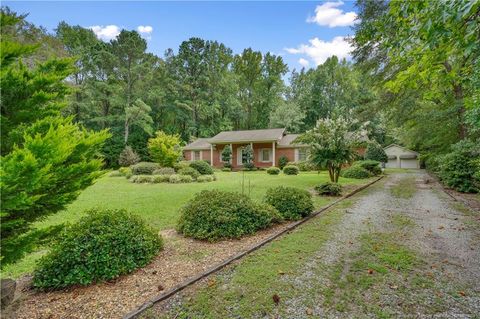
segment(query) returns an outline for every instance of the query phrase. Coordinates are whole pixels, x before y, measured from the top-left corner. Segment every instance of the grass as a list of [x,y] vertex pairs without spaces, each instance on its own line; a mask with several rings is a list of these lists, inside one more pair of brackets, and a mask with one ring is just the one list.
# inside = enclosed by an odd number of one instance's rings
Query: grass
[[[242,318],[263,317],[267,314],[271,314],[275,306],[271,296],[278,294],[282,300],[288,298],[289,294],[294,293],[294,287],[286,281],[280,279],[285,275],[297,275],[308,257],[313,255],[332,235],[333,226],[340,222],[346,208],[352,204],[351,200],[345,200],[334,210],[329,211],[303,225],[260,250],[248,256],[235,266],[228,269],[210,279],[207,285],[199,289],[191,299],[179,309],[174,309],[177,318]],[[143,317],[149,318],[149,313]]]
[[[255,172],[216,172],[218,180],[210,183],[172,184],[165,183],[157,184],[133,184],[123,177],[104,177],[100,179],[93,185],[81,193],[77,200],[68,206],[66,210],[53,215],[33,225],[32,231],[25,235],[25,239],[35,234],[49,232],[52,227],[76,221],[85,215],[84,211],[93,208],[126,209],[141,216],[150,225],[158,230],[174,228],[179,217],[178,212],[181,207],[198,192],[205,189],[221,189],[227,191],[242,191],[242,184],[244,184],[244,191],[254,199],[260,201],[269,187],[284,185],[306,189],[312,189],[315,185],[328,181],[328,174],[324,172],[302,172],[296,176],[292,176],[281,174],[277,176],[269,175],[264,171]],[[38,245],[33,240],[24,240],[21,247],[17,247],[17,255],[22,254],[26,256],[15,263],[8,264],[8,260],[3,260],[2,277],[11,277],[16,278],[33,270],[36,260],[41,257],[45,249],[44,245]],[[316,207],[321,207],[333,199],[326,197],[314,196],[314,203]],[[341,178],[340,184],[362,184],[368,181]]]
[[415,176],[410,176],[412,177],[407,177],[402,179],[395,185],[391,188],[391,191],[394,196],[398,198],[408,199],[414,196],[416,192],[415,180]]

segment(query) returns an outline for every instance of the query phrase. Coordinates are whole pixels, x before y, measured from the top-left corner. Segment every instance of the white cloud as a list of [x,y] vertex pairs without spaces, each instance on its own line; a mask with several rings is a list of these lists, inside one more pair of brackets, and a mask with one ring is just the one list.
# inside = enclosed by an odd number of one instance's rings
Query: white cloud
[[300,58],[298,61],[298,63],[304,67],[308,67],[309,65],[309,61],[303,58]]
[[137,27],[138,32],[142,34],[148,34],[152,33],[153,29],[153,27],[151,26],[145,26],[141,25]]
[[344,12],[343,10],[336,8],[345,4],[341,1],[336,2],[327,2],[321,5],[318,5],[315,10],[315,16],[307,18],[307,22],[311,23],[315,23],[321,26],[327,26],[331,28],[335,27],[352,26],[355,22],[357,15],[355,12]]
[[340,59],[349,57],[351,52],[353,48],[351,46],[348,42],[346,37],[341,36],[337,36],[330,42],[321,40],[316,37],[310,40],[309,39],[309,44],[302,44],[297,48],[285,48],[286,51],[291,54],[304,54],[314,61],[316,65],[322,64],[329,56],[336,55]]
[[97,38],[102,40],[105,41],[109,41],[117,37],[120,33],[120,29],[118,26],[114,25],[110,25],[104,26],[97,25],[95,26],[90,26],[89,29],[90,29],[96,34]]

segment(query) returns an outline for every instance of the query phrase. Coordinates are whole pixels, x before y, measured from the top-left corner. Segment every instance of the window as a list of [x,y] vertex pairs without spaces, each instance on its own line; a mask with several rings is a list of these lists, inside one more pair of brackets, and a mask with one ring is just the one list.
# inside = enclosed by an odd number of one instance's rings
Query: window
[[306,161],[307,159],[307,149],[305,148],[299,148],[298,151],[298,161]]
[[194,151],[193,161],[194,160],[201,160],[201,151]]
[[263,162],[271,162],[271,150],[269,149],[261,149],[260,152],[260,161]]

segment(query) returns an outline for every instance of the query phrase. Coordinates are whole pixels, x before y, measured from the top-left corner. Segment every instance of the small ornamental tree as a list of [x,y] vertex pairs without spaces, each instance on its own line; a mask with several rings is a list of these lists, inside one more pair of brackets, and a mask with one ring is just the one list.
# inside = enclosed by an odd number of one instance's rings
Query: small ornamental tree
[[221,153],[222,162],[223,162],[225,167],[229,167],[231,166],[232,152],[230,145],[226,145],[223,149]]
[[388,157],[383,148],[377,143],[369,143],[366,150],[365,155],[365,159],[368,160],[372,160],[377,161],[382,163],[386,163],[388,161]]
[[301,142],[309,145],[310,151],[309,161],[313,164],[327,168],[331,182],[338,182],[342,166],[354,160],[356,153],[355,147],[358,143],[364,134],[363,130],[350,131],[350,128],[355,124],[351,121],[341,116],[334,118],[321,119],[316,122],[316,127],[297,138],[296,142]]
[[181,141],[179,135],[168,135],[162,131],[158,131],[155,137],[149,139],[148,143],[148,147],[149,153],[153,161],[158,163],[164,167],[173,167],[173,166],[181,155],[181,150],[180,145]]
[[248,145],[244,147],[242,154],[242,162],[249,165],[253,164],[254,158],[254,153],[251,145]]
[[122,152],[120,153],[118,162],[120,166],[125,167],[133,165],[139,162],[140,161],[140,157],[138,155],[130,146],[126,146]]

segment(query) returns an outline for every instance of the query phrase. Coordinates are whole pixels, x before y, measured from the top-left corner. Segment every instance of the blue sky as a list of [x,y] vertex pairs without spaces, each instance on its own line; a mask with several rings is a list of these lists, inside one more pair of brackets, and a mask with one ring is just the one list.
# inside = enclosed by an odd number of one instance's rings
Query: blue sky
[[181,42],[191,37],[198,37],[208,40],[218,40],[233,49],[234,53],[239,53],[245,48],[251,47],[255,50],[282,55],[291,68],[312,67],[317,65],[333,54],[348,58],[349,46],[343,37],[353,34],[351,27],[355,18],[354,2],[333,0],[313,2],[144,2],[85,2],[53,2],[37,1],[31,2],[3,1],[2,5],[6,5],[18,13],[29,13],[28,20],[52,32],[62,19],[70,24],[93,28],[97,35],[105,40],[112,38],[121,28],[141,30],[143,35],[148,41],[148,50],[162,57],[167,48],[177,49]]

